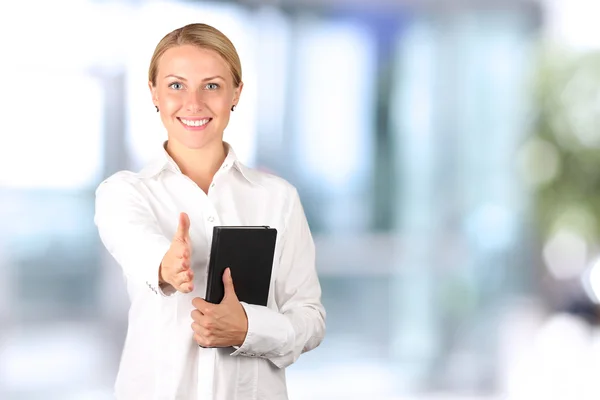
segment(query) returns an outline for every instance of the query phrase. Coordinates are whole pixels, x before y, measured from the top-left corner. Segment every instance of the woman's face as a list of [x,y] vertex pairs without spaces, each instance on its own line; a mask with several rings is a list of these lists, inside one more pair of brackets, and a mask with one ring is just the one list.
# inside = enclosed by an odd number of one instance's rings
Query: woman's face
[[243,85],[234,88],[233,79],[228,64],[214,51],[190,45],[181,45],[167,50],[160,58],[157,71],[156,86],[149,83],[154,104],[159,108],[161,119],[168,133],[169,140],[175,140],[189,149],[199,149],[216,140],[222,141],[224,130],[228,124],[232,105],[237,104]]

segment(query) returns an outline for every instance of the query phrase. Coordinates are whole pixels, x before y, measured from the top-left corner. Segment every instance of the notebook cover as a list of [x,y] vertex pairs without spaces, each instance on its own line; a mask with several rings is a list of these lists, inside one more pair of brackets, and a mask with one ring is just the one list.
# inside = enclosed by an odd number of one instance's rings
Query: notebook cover
[[206,296],[206,301],[216,304],[221,302],[224,295],[223,274],[226,268],[230,267],[236,294],[239,300],[247,303],[266,306],[268,297],[274,254],[277,233],[276,229],[265,226],[214,226],[209,265]]

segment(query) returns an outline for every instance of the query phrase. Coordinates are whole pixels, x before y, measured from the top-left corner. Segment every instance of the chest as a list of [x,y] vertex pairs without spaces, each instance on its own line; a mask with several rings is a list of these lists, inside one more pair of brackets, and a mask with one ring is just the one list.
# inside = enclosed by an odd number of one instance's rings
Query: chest
[[179,179],[172,179],[157,183],[152,187],[148,187],[149,199],[149,204],[165,236],[170,238],[175,234],[180,212],[188,213],[190,221],[190,238],[192,243],[194,256],[193,261],[195,268],[203,268],[208,262],[212,240],[213,228],[220,225],[235,226],[269,226],[278,230],[275,259],[277,259],[284,227],[287,205],[287,200],[284,193],[273,190],[268,190],[261,186],[248,184],[242,181],[218,182],[210,187],[207,194],[193,182],[185,177]]

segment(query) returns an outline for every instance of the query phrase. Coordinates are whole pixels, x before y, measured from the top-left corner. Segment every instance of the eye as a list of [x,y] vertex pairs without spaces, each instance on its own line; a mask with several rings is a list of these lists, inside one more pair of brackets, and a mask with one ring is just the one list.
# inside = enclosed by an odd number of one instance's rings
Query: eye
[[183,89],[183,85],[179,82],[174,82],[169,85],[169,88],[176,90],[180,90]]
[[206,85],[206,89],[211,90],[217,90],[219,87],[219,85],[215,83],[209,83]]

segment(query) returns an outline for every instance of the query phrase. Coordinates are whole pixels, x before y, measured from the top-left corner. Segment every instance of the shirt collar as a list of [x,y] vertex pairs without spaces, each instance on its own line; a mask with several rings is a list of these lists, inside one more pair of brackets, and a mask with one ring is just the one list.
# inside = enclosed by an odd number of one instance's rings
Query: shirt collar
[[[140,176],[147,178],[154,178],[161,174],[164,170],[169,170],[178,173],[182,173],[179,167],[166,150],[167,141],[162,143],[162,147],[159,153],[151,163],[140,172]],[[227,155],[221,167],[222,172],[227,172],[232,168],[237,169],[247,181],[253,184],[258,184],[254,176],[252,170],[241,163],[231,145],[227,142],[223,142],[227,151]]]

